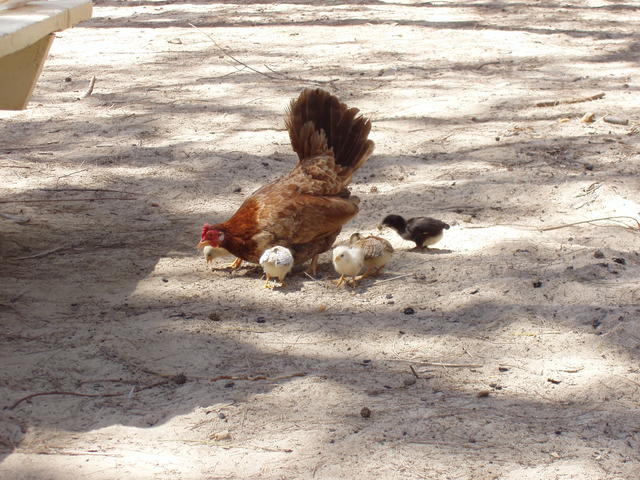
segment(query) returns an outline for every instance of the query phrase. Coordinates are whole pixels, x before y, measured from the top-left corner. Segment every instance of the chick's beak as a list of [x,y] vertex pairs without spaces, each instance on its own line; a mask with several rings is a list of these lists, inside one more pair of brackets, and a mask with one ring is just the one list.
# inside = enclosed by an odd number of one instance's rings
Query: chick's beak
[[384,227],[384,225],[382,224],[378,224],[377,227],[378,231],[382,231]]
[[211,245],[210,241],[206,240],[198,243],[197,246],[198,249],[202,249],[206,246],[211,246]]

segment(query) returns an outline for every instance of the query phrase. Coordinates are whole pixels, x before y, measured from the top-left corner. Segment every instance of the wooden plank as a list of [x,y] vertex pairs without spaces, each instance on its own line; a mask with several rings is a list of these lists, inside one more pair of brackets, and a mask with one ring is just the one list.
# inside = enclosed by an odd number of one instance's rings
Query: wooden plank
[[0,10],[0,57],[8,55],[22,50],[30,45],[38,42],[48,34],[68,28],[80,22],[91,18],[92,10],[92,3],[87,0],[35,0],[18,8],[7,10]]
[[0,110],[20,110],[25,108],[35,86],[54,37],[54,34],[48,34],[37,42],[9,55],[0,58]]

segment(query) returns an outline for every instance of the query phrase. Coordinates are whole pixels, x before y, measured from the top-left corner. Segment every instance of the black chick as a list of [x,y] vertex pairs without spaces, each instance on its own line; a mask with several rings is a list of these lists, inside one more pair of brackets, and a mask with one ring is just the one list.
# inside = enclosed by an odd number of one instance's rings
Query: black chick
[[430,217],[418,217],[412,218],[406,221],[404,218],[398,215],[387,215],[382,222],[382,226],[387,226],[395,230],[403,239],[412,241],[416,243],[416,248],[426,248],[436,243],[442,238],[444,229],[449,229],[450,227],[447,223]]

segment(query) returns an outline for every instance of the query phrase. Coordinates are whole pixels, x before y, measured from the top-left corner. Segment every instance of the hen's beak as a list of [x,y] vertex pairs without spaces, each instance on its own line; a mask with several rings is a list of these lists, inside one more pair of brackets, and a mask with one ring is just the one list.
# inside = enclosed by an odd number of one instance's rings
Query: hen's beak
[[206,246],[211,246],[211,243],[207,240],[206,240],[198,243],[197,246],[198,249],[202,249]]

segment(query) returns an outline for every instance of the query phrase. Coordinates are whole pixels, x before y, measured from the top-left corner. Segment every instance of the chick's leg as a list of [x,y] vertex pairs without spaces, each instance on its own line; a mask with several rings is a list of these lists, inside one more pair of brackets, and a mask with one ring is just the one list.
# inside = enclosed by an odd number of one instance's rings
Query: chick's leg
[[264,285],[264,288],[270,289],[274,288],[273,287],[270,283],[271,278],[269,274],[266,274],[266,281]]
[[[378,270],[374,270],[373,268],[369,268],[364,274],[360,276],[359,280],[365,279],[366,278],[370,276],[374,276],[376,275]],[[354,278],[356,278],[355,276]]]
[[371,271],[367,272],[367,276],[371,276],[375,277],[381,274],[382,270],[384,269],[384,265],[377,268],[378,269],[373,269],[372,273]]
[[336,281],[336,286],[339,287],[341,286],[344,281],[344,275],[341,275],[341,276],[337,282]]

